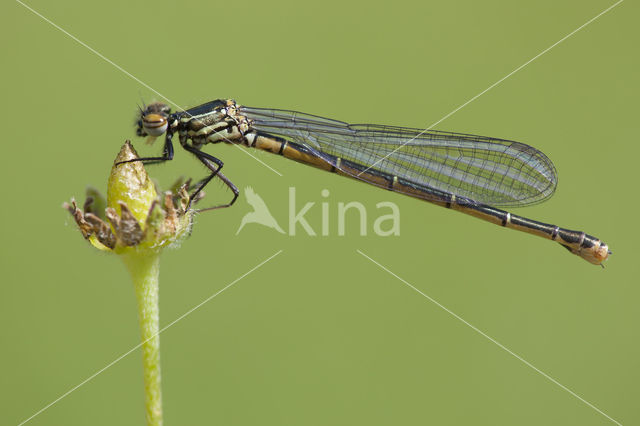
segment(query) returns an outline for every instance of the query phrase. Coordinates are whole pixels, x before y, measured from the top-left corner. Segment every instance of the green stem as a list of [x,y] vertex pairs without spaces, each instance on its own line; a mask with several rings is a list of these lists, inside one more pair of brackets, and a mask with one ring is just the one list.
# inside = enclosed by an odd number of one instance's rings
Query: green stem
[[134,285],[137,301],[138,313],[141,332],[145,394],[147,426],[162,426],[162,415],[160,359],[159,320],[158,288],[159,280],[159,253],[149,252],[144,253],[134,252],[121,256],[131,275]]

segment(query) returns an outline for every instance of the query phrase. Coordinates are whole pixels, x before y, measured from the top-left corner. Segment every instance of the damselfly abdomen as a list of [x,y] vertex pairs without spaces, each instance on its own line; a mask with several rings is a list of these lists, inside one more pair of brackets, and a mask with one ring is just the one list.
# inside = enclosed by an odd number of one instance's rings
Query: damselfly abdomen
[[352,124],[294,111],[239,106],[232,100],[215,100],[185,111],[171,113],[167,105],[155,102],[141,110],[136,134],[153,138],[165,135],[163,156],[139,159],[147,163],[162,162],[173,158],[172,136],[176,133],[183,148],[196,156],[212,173],[197,185],[191,197],[195,197],[210,180],[217,175],[233,192],[233,199],[228,203],[211,208],[228,207],[236,201],[239,191],[221,171],[223,162],[200,149],[206,144],[223,142],[243,145],[277,154],[324,170],[357,179],[388,190],[401,193],[468,214],[499,225],[556,241],[573,253],[594,264],[601,264],[611,254],[606,244],[590,235],[518,216],[494,207],[521,207],[544,201],[552,195],[557,185],[557,177],[553,164],[541,151],[522,143],[501,139],[456,133],[367,124]]

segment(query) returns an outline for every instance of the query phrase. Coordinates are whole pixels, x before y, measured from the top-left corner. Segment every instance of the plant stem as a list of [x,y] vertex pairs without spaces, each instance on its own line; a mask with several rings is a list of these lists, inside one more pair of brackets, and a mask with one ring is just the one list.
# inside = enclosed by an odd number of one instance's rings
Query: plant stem
[[147,426],[162,426],[161,376],[160,367],[159,311],[158,297],[159,283],[159,253],[146,251],[145,253],[134,252],[121,256],[130,273],[133,281],[137,300],[138,313],[141,332],[145,394]]

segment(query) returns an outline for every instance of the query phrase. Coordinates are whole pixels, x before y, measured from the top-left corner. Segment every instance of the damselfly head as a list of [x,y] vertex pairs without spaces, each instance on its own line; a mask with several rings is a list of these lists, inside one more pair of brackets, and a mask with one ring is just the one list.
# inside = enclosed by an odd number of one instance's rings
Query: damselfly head
[[170,113],[170,107],[163,103],[155,102],[148,105],[143,109],[140,110],[139,117],[137,121],[137,127],[136,131],[137,135],[142,137],[147,136],[156,137],[165,133],[168,126],[168,117]]

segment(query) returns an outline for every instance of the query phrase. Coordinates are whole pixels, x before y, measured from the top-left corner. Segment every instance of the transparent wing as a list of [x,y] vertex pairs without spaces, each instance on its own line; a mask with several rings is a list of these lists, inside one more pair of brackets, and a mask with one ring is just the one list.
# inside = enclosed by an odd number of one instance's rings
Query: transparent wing
[[240,112],[252,121],[252,127],[256,130],[283,137],[303,145],[312,153],[335,165],[336,156],[375,170],[478,202],[495,206],[514,207],[529,205],[545,200],[554,193],[557,183],[557,177],[554,166],[548,157],[539,150],[519,142],[473,135],[369,124],[351,124],[303,113],[292,111],[246,107],[240,107]]

